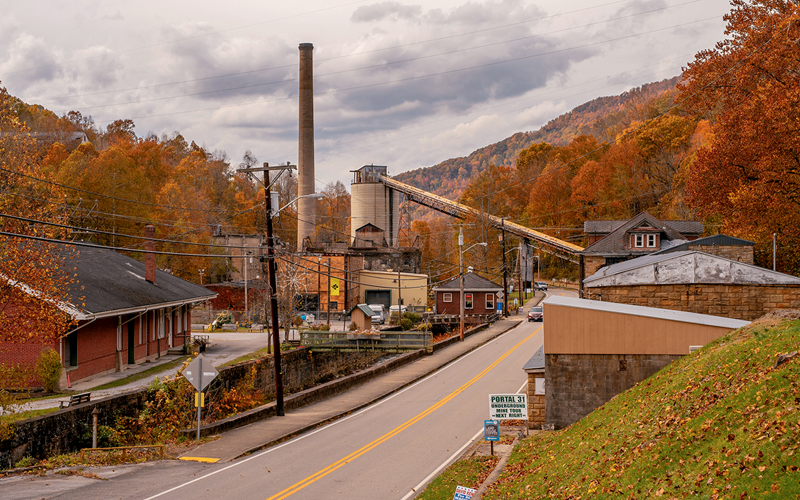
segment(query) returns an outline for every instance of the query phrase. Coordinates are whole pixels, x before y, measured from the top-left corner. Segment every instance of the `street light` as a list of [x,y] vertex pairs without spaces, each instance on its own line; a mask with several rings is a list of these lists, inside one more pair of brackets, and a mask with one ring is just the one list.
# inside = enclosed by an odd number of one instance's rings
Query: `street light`
[[[463,257],[463,254],[476,246],[487,246],[487,242],[480,242],[472,245],[465,250],[459,252],[460,285],[460,292],[459,296],[460,308],[460,340],[464,341],[464,310],[465,306],[464,287]],[[460,229],[459,238],[459,248],[463,247],[463,235]]]
[[288,207],[301,198],[305,198],[320,199],[325,197],[325,194],[321,193],[313,193],[309,194],[298,196],[293,199],[285,205],[276,211],[272,212],[272,217],[276,216],[283,210]]

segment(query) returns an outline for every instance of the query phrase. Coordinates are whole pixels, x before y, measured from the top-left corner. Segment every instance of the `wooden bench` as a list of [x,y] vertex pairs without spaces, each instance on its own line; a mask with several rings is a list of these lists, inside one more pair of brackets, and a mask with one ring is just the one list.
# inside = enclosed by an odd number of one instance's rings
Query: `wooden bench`
[[90,393],[85,393],[77,394],[70,396],[69,401],[60,401],[60,409],[61,409],[83,403],[90,402]]

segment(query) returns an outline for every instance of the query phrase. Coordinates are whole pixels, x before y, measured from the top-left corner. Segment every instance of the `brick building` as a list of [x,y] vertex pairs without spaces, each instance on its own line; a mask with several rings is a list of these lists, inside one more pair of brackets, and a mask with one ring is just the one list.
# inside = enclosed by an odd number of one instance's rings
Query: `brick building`
[[[463,275],[465,303],[464,312],[465,316],[489,315],[497,312],[497,293],[502,291],[503,287],[470,271]],[[435,294],[436,314],[460,315],[460,281],[457,277],[433,289]]]
[[165,354],[172,347],[183,346],[190,334],[192,303],[215,297],[213,292],[155,268],[155,254],[147,254],[147,263],[140,262],[110,249],[94,246],[82,246],[70,262],[75,268],[75,282],[69,286],[68,303],[58,304],[59,309],[71,315],[78,323],[63,338],[50,345],[32,340],[25,344],[5,344],[0,351],[0,363],[34,363],[42,350],[50,346],[60,353],[65,370],[61,387],[66,386],[67,378],[72,382],[115,371],[123,371],[128,365],[138,364]]

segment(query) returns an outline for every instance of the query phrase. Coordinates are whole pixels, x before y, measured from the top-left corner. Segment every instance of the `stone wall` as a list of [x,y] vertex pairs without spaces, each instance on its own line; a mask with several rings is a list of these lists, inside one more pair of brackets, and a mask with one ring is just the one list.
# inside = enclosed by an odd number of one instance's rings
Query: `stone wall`
[[720,256],[731,260],[753,265],[754,261],[754,247],[751,245],[737,245],[723,246],[701,245],[689,245],[689,250],[695,250],[714,255]]
[[775,309],[800,308],[800,285],[768,285],[692,284],[690,285],[654,285],[620,286],[586,288],[584,298],[619,303],[683,311],[751,321]]
[[544,371],[537,373],[528,373],[527,378],[527,389],[526,389],[528,409],[528,429],[541,429],[545,422],[545,394],[535,394],[535,382],[537,378],[544,378]]
[[[96,407],[100,410],[98,425],[113,426],[116,416],[135,416],[144,405],[147,389],[143,388],[78,406],[64,409],[42,416],[17,422],[15,438],[0,443],[0,468],[9,468],[27,455],[40,459],[59,454],[76,451],[81,448],[91,446],[91,434],[92,410]],[[283,383],[285,394],[293,393],[372,366],[383,355],[375,352],[313,352],[307,348],[282,352]],[[274,396],[274,369],[273,358],[269,357],[220,368],[218,377],[206,391],[214,391],[234,386],[251,372],[251,367],[255,367],[257,386],[262,389],[270,396]]]
[[546,389],[545,400],[545,423],[558,429],[563,428],[579,420],[617,395],[652,375],[673,361],[683,356],[677,355],[587,355],[545,354]]

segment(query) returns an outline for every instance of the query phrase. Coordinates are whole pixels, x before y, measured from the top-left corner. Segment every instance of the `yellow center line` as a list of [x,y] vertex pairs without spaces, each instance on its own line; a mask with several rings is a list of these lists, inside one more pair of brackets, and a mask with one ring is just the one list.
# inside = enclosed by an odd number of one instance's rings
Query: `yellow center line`
[[522,345],[533,337],[542,328],[541,326],[514,346],[495,361],[470,380],[438,402],[409,420],[387,433],[325,468],[266,499],[268,500],[282,500],[306,487],[373,449],[416,423],[460,394],[491,371],[496,366]]

